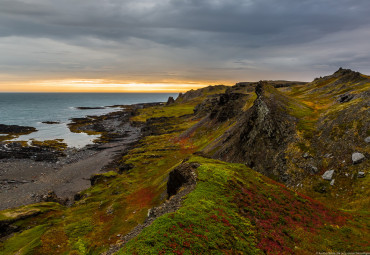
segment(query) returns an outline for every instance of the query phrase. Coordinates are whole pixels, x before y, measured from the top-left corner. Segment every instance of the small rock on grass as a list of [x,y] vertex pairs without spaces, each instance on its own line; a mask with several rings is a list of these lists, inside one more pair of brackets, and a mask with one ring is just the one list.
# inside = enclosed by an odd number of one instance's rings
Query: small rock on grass
[[361,171],[359,172],[358,173],[358,178],[364,178],[365,176],[365,172]]
[[357,164],[362,162],[365,158],[365,157],[362,153],[356,152],[352,154],[352,158],[353,164]]
[[325,172],[322,176],[323,179],[326,180],[330,180],[328,181],[332,180],[333,174],[334,174],[334,170],[329,170]]

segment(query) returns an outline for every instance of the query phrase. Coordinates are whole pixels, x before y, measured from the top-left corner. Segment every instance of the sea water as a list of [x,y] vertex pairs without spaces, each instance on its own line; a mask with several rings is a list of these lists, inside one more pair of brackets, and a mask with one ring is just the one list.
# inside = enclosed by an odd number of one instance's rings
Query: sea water
[[[69,147],[77,147],[79,148],[91,143],[98,136],[93,136],[82,133],[71,133],[67,125],[71,118],[84,117],[88,115],[102,115],[116,110],[119,108],[105,107],[114,105],[126,105],[139,103],[160,102],[166,102],[169,96],[176,98],[177,94],[171,93],[0,93],[0,124],[28,126],[35,127],[38,131],[30,134],[21,136],[14,140],[23,141],[28,141],[32,139],[41,141],[45,140],[62,139],[67,143]],[[81,110],[76,107],[104,107],[103,109],[95,109]],[[45,121],[55,121],[60,124],[44,124]]]

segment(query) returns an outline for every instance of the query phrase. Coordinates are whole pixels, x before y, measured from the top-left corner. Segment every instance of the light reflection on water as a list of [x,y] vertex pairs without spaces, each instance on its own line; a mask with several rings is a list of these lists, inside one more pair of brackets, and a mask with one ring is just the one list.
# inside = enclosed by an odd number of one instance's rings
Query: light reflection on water
[[71,147],[81,148],[92,143],[96,139],[100,137],[99,135],[88,135],[85,133],[74,133],[70,131],[66,123],[58,124],[45,124],[41,123],[36,126],[38,131],[27,135],[23,135],[11,141],[22,141],[37,140],[42,141],[44,140],[63,139],[63,142],[67,144],[70,148]]
[[[38,131],[30,134],[21,136],[16,139],[18,141],[26,141],[33,139],[41,141],[45,140],[64,139],[64,142],[70,147],[82,147],[88,144],[91,144],[93,140],[99,137],[95,135],[88,135],[84,133],[71,133],[67,125],[71,118],[75,118],[84,117],[90,115],[101,115],[118,110],[115,108],[92,109],[82,110],[75,107],[97,107],[115,105],[127,105],[139,103],[158,102],[165,102],[171,96],[176,98],[177,94],[171,93],[0,93],[0,124],[28,126],[35,127]],[[44,124],[43,121],[57,121],[61,124]]]

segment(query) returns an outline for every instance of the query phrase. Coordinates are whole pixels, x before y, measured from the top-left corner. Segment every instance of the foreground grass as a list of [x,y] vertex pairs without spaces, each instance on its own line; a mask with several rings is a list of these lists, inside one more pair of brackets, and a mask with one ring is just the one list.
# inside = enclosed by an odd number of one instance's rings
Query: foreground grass
[[313,254],[317,252],[348,251],[369,251],[365,240],[369,234],[368,230],[363,230],[363,224],[369,224],[365,217],[356,216],[356,218],[349,214],[329,209],[320,203],[297,193],[274,181],[257,173],[241,164],[234,164],[192,156],[188,162],[196,162],[202,165],[197,169],[198,183],[195,190],[187,196],[181,208],[176,212],[165,215],[159,218],[136,238],[128,242],[118,254],[265,254]]

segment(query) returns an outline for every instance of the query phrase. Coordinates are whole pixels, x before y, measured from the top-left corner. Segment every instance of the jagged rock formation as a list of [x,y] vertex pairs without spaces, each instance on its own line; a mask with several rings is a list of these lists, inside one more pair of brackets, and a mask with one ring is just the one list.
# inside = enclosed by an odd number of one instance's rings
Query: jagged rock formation
[[348,69],[339,68],[334,74],[316,79],[310,83],[305,83],[282,81],[244,82],[228,88],[225,93],[210,96],[197,106],[194,111],[197,117],[206,117],[193,129],[218,127],[222,124],[229,123],[229,129],[203,149],[203,155],[231,162],[244,163],[256,170],[268,176],[293,186],[299,185],[303,182],[312,183],[312,177],[318,176],[330,169],[337,169],[338,178],[337,185],[353,183],[351,180],[341,178],[345,175],[349,176],[348,172],[354,172],[351,167],[351,155],[355,152],[361,153],[364,163],[356,164],[356,172],[365,170],[368,166],[369,151],[366,146],[369,129],[369,115],[370,81],[369,77]]
[[[236,125],[227,132],[219,142],[208,147],[203,151],[207,154],[210,154],[212,157],[221,159],[226,161],[244,163],[256,170],[263,173],[268,176],[273,177],[285,176],[285,150],[288,144],[295,140],[295,127],[297,120],[288,114],[286,100],[280,100],[283,96],[271,86],[264,82],[259,82],[255,88],[257,98],[254,102],[252,107],[245,112],[241,112],[241,107],[233,109],[231,117],[235,117],[238,112],[238,117]],[[216,116],[225,116],[224,107],[214,109],[212,114]],[[227,119],[223,117],[220,121]],[[243,94],[233,94],[237,96]],[[245,101],[240,102],[245,103]]]
[[166,104],[167,106],[172,104],[176,102],[175,101],[173,97],[169,97],[167,103]]

